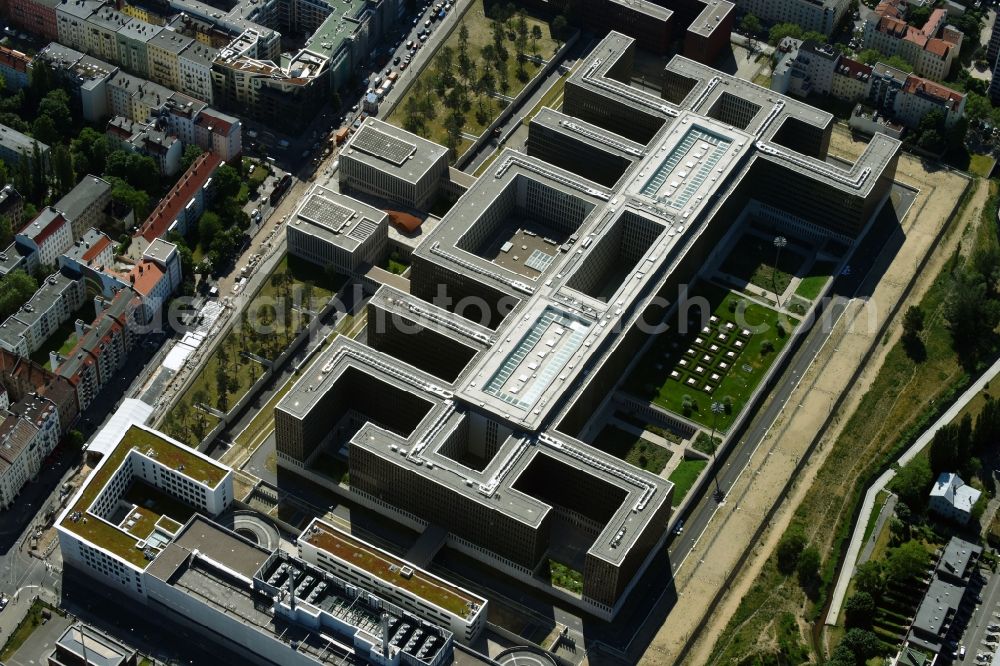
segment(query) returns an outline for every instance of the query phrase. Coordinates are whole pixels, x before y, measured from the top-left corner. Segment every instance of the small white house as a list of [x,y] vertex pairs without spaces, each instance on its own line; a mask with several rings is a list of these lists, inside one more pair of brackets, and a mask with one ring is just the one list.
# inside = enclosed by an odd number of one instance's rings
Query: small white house
[[981,496],[981,491],[966,484],[956,473],[942,472],[930,492],[929,506],[930,510],[944,517],[963,524],[967,524],[971,517],[972,508]]

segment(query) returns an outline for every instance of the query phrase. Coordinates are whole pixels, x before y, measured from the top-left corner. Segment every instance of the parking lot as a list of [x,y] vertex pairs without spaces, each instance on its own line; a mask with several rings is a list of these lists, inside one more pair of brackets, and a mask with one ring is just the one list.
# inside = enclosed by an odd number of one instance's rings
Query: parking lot
[[[966,594],[974,601],[981,599],[981,603],[975,603],[970,613],[966,628],[957,648],[957,653],[942,656],[957,657],[956,661],[981,664],[996,664],[1000,663],[996,656],[998,645],[1000,645],[1000,577],[982,568],[977,576],[982,587],[977,593],[975,586]],[[961,626],[961,614],[955,625]],[[962,646],[965,650],[964,660],[961,656]]]

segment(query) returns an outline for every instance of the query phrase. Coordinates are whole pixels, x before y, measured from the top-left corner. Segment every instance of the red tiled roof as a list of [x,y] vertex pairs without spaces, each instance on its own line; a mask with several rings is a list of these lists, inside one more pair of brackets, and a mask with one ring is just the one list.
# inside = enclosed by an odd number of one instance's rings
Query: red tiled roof
[[232,124],[208,113],[203,111],[195,123],[201,126],[210,127],[212,132],[216,134],[228,135],[232,128]]
[[208,152],[201,154],[192,164],[143,224],[136,235],[141,237],[150,242],[162,236],[195,194],[207,181],[222,163],[222,159],[212,153]]
[[53,217],[49,224],[36,235],[34,239],[35,243],[40,247],[47,239],[59,230],[66,221],[62,214],[59,213]]
[[953,109],[963,100],[964,96],[963,94],[933,81],[914,75],[909,75],[903,85],[903,92],[909,94],[917,94],[937,100]]
[[4,46],[0,46],[0,64],[17,71],[27,73],[28,66],[32,59],[26,54]]
[[858,74],[869,77],[873,70],[871,66],[865,64],[847,57],[841,57],[838,63],[837,70],[839,74],[853,78],[856,78]]
[[951,46],[951,45],[943,40],[934,38],[927,41],[925,46],[925,50],[942,57],[946,56]]
[[98,256],[105,248],[112,244],[107,236],[102,234],[98,239],[82,256],[84,262],[88,263]]
[[162,279],[165,273],[159,266],[152,262],[144,259],[134,266],[127,275],[127,277],[133,289],[144,297],[149,295],[155,287]]

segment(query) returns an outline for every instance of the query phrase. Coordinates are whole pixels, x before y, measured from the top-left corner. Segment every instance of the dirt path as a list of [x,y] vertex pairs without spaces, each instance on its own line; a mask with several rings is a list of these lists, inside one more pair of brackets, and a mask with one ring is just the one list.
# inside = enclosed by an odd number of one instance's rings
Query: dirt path
[[[754,581],[809,488],[838,433],[870,385],[899,331],[891,328],[889,344],[879,345],[860,382],[847,386],[865,350],[875,343],[881,314],[891,311],[963,189],[963,177],[944,171],[928,172],[917,159],[905,155],[900,161],[896,179],[921,190],[903,223],[906,240],[869,300],[851,302],[830,337],[788,400],[787,405],[756,451],[744,473],[702,535],[699,542],[677,572],[676,581],[685,611],[671,613],[645,654],[644,663],[673,664],[696,627],[708,621],[687,659],[688,664],[705,664],[721,653],[715,643]],[[783,485],[839,395],[849,387],[850,394],[791,493],[747,561],[737,560],[775,500]],[[962,236],[951,231],[919,278],[911,299],[920,299]],[[846,132],[834,131],[830,153],[852,159],[862,151],[866,143],[853,141]],[[730,591],[709,618],[705,618],[709,603],[734,567],[743,569]],[[981,211],[987,189],[982,187],[966,211],[966,220]]]

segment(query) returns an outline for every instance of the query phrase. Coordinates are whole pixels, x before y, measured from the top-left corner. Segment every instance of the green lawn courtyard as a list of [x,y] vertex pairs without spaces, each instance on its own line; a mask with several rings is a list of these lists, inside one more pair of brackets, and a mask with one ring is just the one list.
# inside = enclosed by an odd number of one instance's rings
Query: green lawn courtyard
[[811,301],[816,299],[831,277],[836,266],[833,262],[825,261],[816,261],[808,272],[808,274],[801,279],[798,286],[795,291],[795,294]]
[[89,324],[94,321],[95,313],[93,301],[89,294],[84,304],[56,329],[29,358],[47,369],[51,370],[49,355],[50,351],[55,351],[64,356],[73,350],[78,340],[75,329],[75,321],[81,319]]
[[671,452],[663,447],[631,434],[612,425],[607,425],[600,433],[594,443],[595,447],[619,458],[639,468],[658,474],[662,471],[672,456]]
[[[734,249],[722,264],[720,270],[739,280],[779,294],[783,293],[790,283],[793,276],[801,269],[804,259],[802,255],[786,246],[779,254],[773,244],[755,234],[745,233],[737,242]],[[776,256],[779,263],[775,267]]]
[[672,506],[678,506],[694,484],[701,472],[708,465],[707,461],[701,460],[683,460],[669,476],[668,480],[674,484],[674,489],[672,497]]
[[552,585],[562,588],[577,594],[581,594],[583,590],[583,578],[582,573],[566,565],[549,558],[549,580]]
[[[715,424],[721,433],[727,430],[785,344],[798,320],[754,302],[712,283],[702,282],[689,298],[689,302],[700,296],[707,300],[713,310],[708,325],[701,328],[700,309],[692,306],[687,310],[691,319],[680,332],[676,321],[671,321],[671,329],[660,334],[623,386],[629,392],[707,427]],[[716,415],[709,408],[715,400],[726,406],[724,411]]]
[[[473,0],[461,19],[408,90],[405,100],[394,108],[386,121],[443,145],[454,148],[453,159],[461,154],[472,142],[461,136],[449,138],[447,129],[449,117],[454,113],[459,120],[460,132],[479,135],[496,117],[507,103],[488,95],[487,87],[500,94],[515,97],[542,67],[528,60],[523,63],[523,76],[520,76],[516,42],[518,20],[516,16],[508,22],[509,30],[504,31],[503,47],[507,58],[487,60],[482,49],[495,51],[492,25],[494,21],[486,16],[483,0]],[[558,42],[552,38],[548,25],[542,20],[525,15],[528,32],[525,54],[550,58],[558,48]],[[467,54],[472,67],[463,69],[460,59],[460,26],[464,24],[468,31]],[[486,70],[492,74],[486,78],[489,86],[478,86]],[[450,67],[442,56],[446,49],[452,54]],[[449,73],[442,78],[442,69]]]

